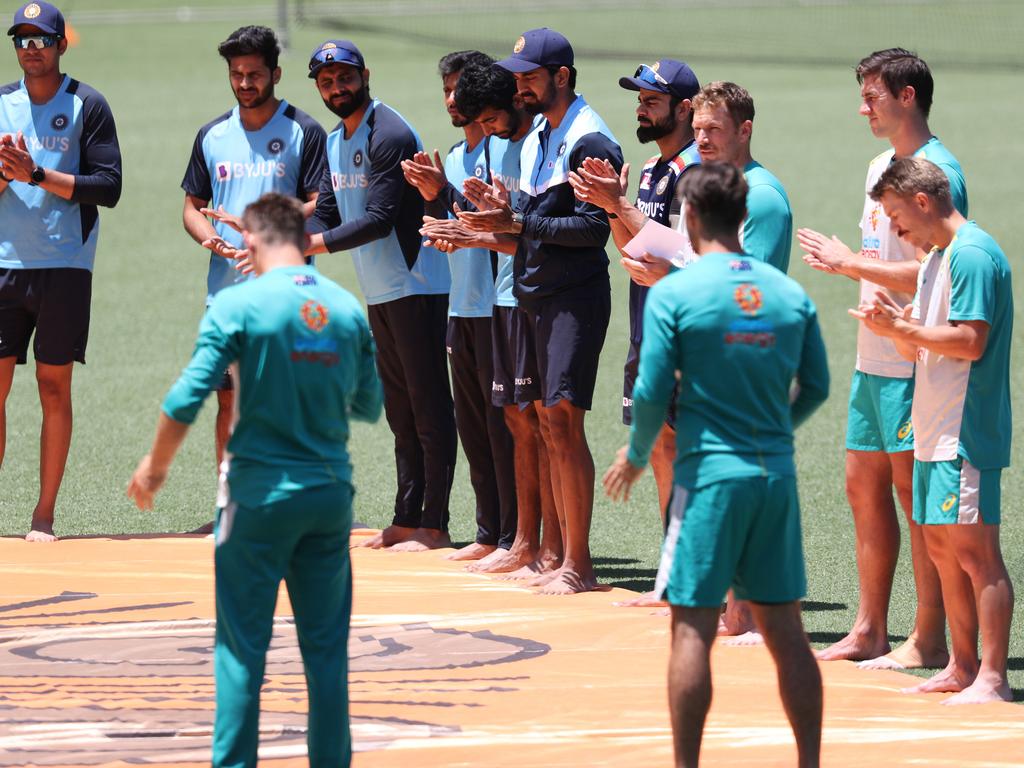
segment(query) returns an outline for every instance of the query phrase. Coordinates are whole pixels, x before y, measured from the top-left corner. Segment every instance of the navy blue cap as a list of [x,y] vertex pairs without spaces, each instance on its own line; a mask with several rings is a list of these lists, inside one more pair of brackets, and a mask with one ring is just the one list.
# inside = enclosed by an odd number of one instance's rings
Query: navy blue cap
[[495,63],[499,66],[511,72],[527,72],[543,67],[572,67],[574,63],[574,53],[569,41],[561,34],[547,27],[526,31],[516,42],[511,56]]
[[700,84],[693,70],[684,62],[671,59],[661,59],[651,66],[645,65],[638,67],[633,77],[623,77],[619,79],[620,87],[630,90],[650,90],[669,94],[680,99],[691,99],[700,91]]
[[362,54],[352,41],[335,39],[325,41],[312,52],[309,62],[309,78],[315,79],[317,74],[323,67],[334,64],[343,64],[355,67],[361,70],[366,68]]
[[13,23],[8,32],[8,36],[13,36],[17,27],[23,25],[30,25],[48,34],[55,34],[63,37],[65,33],[65,20],[60,11],[54,6],[42,0],[28,3],[19,8],[14,15]]

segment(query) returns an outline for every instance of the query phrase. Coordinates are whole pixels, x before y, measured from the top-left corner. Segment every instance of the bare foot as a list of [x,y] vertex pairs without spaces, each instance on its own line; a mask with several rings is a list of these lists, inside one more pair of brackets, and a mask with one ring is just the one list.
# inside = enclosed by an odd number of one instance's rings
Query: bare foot
[[929,650],[922,649],[917,640],[913,636],[900,646],[884,656],[862,661],[856,666],[861,669],[877,669],[900,670],[924,668],[944,668],[949,662],[949,652],[944,648]]
[[889,654],[891,647],[886,638],[874,639],[859,631],[852,630],[847,636],[829,647],[816,651],[815,655],[817,659],[822,661],[843,660],[863,661],[876,659]]
[[909,694],[947,692],[957,693],[969,687],[976,677],[976,671],[961,671],[953,661],[944,669],[934,676],[917,685],[902,689],[901,692]]
[[455,551],[445,556],[446,560],[458,561],[479,560],[486,557],[495,551],[497,547],[493,545],[482,544],[474,542]]
[[627,600],[614,602],[613,605],[617,607],[624,607],[659,608],[668,606],[667,602],[656,597],[655,593],[651,591],[634,598]]
[[396,544],[410,539],[417,529],[403,526],[391,525],[376,535],[358,543],[355,547],[379,549],[392,546]]
[[529,580],[528,586],[533,587],[542,587],[547,585],[560,576],[562,572],[562,568],[557,568],[544,572],[542,572],[530,581]]
[[500,580],[523,581],[535,579],[540,574],[546,574],[558,570],[561,564],[559,560],[541,557],[525,565],[514,571],[496,577]]
[[748,601],[736,600],[730,591],[728,597],[725,611],[721,614],[717,632],[718,636],[727,636],[738,637],[750,633],[754,633],[756,629]]
[[419,528],[414,530],[412,535],[407,539],[388,547],[389,551],[396,552],[419,552],[449,547],[451,546],[451,540],[448,532],[435,529]]
[[726,637],[722,642],[723,645],[734,647],[750,647],[764,644],[764,638],[758,631],[749,631],[738,635]]
[[[39,526],[33,525],[32,530],[25,536],[25,541],[39,543],[52,543],[58,540],[52,531],[52,527],[48,526]],[[37,528],[45,528],[43,531]]]
[[538,590],[536,594],[560,595],[576,594],[595,590],[598,586],[597,580],[593,573],[585,575],[569,569],[563,568],[553,573],[554,577]]
[[1007,680],[999,675],[979,674],[972,684],[960,692],[940,702],[945,705],[981,704],[1004,701],[1012,701],[1012,694]]
[[536,553],[528,550],[517,551],[513,550],[504,550],[499,548],[490,555],[476,562],[466,566],[466,571],[482,573],[506,573],[515,571],[536,560]]

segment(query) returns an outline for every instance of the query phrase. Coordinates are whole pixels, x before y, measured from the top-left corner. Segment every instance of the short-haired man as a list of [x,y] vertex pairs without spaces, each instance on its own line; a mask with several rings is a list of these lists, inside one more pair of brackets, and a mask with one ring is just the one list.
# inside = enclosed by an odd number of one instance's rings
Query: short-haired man
[[84,363],[89,326],[92,273],[98,238],[98,206],[113,207],[121,197],[121,159],[113,116],[104,98],[89,86],[61,72],[60,59],[68,49],[65,21],[58,8],[43,1],[26,3],[16,11],[8,35],[12,36],[23,80],[0,87],[0,462],[2,466],[6,440],[6,405],[16,365],[25,363],[32,338],[42,416],[39,495],[26,540],[41,542],[54,541],[54,514],[72,436],[71,382],[74,362]]
[[[914,388],[914,362],[902,359],[890,340],[859,327],[856,365],[851,384],[846,443],[846,488],[855,523],[860,600],[854,625],[847,636],[817,654],[823,660],[844,659],[864,660],[862,666],[892,668],[943,667],[948,660],[939,576],[928,556],[920,527],[913,521],[912,481],[914,437],[910,414]],[[797,231],[807,264],[827,274],[843,275],[859,281],[861,302],[871,303],[881,290],[901,305],[909,303],[915,290],[920,261],[926,254],[900,238],[871,192],[881,175],[896,159],[913,156],[927,158],[941,167],[949,180],[955,208],[967,215],[967,192],[959,163],[930,131],[928,120],[934,86],[928,65],[912,52],[897,48],[874,52],[859,63],[855,73],[861,90],[860,113],[868,119],[872,135],[888,140],[892,147],[872,160],[868,167],[861,227],[863,244],[856,255],[839,240],[806,228]],[[894,486],[908,523],[918,605],[913,630],[905,643],[890,652],[887,617],[901,536],[893,496]]]
[[257,764],[259,696],[280,582],[286,581],[309,687],[309,764],[348,766],[351,758],[347,692],[348,642],[352,589],[348,542],[352,519],[352,470],[347,448],[350,418],[374,422],[380,416],[382,395],[374,364],[373,341],[363,312],[355,297],[304,263],[305,219],[300,201],[271,192],[246,208],[241,219],[249,260],[259,278],[219,292],[203,319],[193,358],[165,398],[151,452],[140,461],[127,490],[141,509],[151,508],[175,455],[202,404],[230,363],[239,384],[236,422],[227,449],[227,480],[218,503],[215,558],[217,625],[215,650],[216,704],[212,764],[217,767]]
[[[270,191],[293,195],[308,202],[305,210],[311,214],[323,172],[326,133],[317,121],[274,94],[282,72],[278,64],[280,47],[274,31],[264,26],[246,26],[235,30],[218,47],[218,53],[226,61],[230,86],[238,105],[199,128],[181,186],[184,191],[183,224],[187,233],[199,244],[210,250],[206,303],[207,307],[220,290],[247,278],[238,268],[242,236],[228,221],[237,218],[248,204]],[[215,447],[218,468],[229,436],[234,396],[232,380],[227,372],[217,388],[218,410],[215,425]],[[212,224],[203,213],[209,205],[216,211]]]
[[[452,379],[456,424],[469,466],[470,480],[476,497],[476,540],[448,556],[454,560],[481,560],[499,549],[509,551],[516,533],[516,493],[513,440],[501,409],[491,404],[493,374],[491,318],[495,307],[495,276],[491,252],[481,248],[455,250],[449,256],[451,280],[446,341]],[[443,207],[442,215],[455,216],[456,205],[469,208],[460,191],[468,178],[486,179],[488,175],[489,143],[480,124],[458,112],[453,95],[467,67],[490,68],[494,59],[478,51],[449,52],[439,62],[445,105],[453,126],[463,129],[465,138],[450,149],[441,167],[433,166],[426,157],[403,161],[406,179],[419,189],[425,201]],[[427,160],[422,166],[414,160]]]
[[560,521],[564,520],[565,557],[560,568],[532,582],[550,594],[572,594],[597,587],[589,547],[589,532],[593,506],[594,466],[584,430],[585,412],[591,407],[599,357],[610,315],[610,286],[605,245],[611,230],[605,212],[593,205],[577,200],[568,181],[569,173],[589,157],[608,160],[618,173],[622,165],[621,151],[606,124],[576,91],[573,49],[564,36],[545,27],[525,32],[515,43],[512,55],[496,64],[513,73],[524,108],[532,114],[543,115],[545,121],[527,135],[521,156],[521,208],[515,210],[499,195],[490,191],[491,210],[459,213],[460,225],[482,235],[475,240],[458,227],[442,221],[424,229],[427,235],[460,247],[480,245],[514,255],[515,294],[535,334],[537,365],[541,381],[540,424],[551,462],[552,487]]
[[[960,692],[945,702],[954,705],[1012,699],[1006,673],[1014,593],[999,547],[1001,469],[1009,465],[1012,427],[1009,382],[1013,311],[1010,264],[993,238],[956,210],[947,172],[925,158],[910,157],[896,160],[884,171],[871,191],[900,236],[919,248],[932,248],[920,270],[914,302],[905,308],[883,291],[851,313],[873,332],[891,339],[901,355],[917,364],[912,410],[914,441],[913,515],[922,528],[929,555],[937,567],[950,628],[952,655],[945,669],[910,692]],[[982,656],[979,668],[977,654],[978,628],[981,632]]]
[[[621,177],[614,174],[608,164],[589,160],[569,178],[578,197],[599,206],[609,214],[612,236],[622,255],[621,262],[631,277],[629,285],[629,344],[624,370],[622,409],[623,424],[631,424],[632,394],[639,362],[639,352],[643,336],[643,309],[650,286],[644,278],[645,266],[625,253],[624,248],[638,233],[649,219],[674,229],[681,228],[682,186],[685,172],[702,162],[693,137],[691,100],[701,88],[696,75],[685,62],[662,58],[651,66],[641,64],[631,77],[619,78],[620,87],[637,93],[637,137],[641,143],[657,142],[659,153],[648,160],[642,169],[635,206],[625,197],[628,186],[628,163],[623,168]],[[659,510],[663,520],[672,488],[672,467],[675,455],[674,403],[670,403],[666,421],[652,450],[651,464],[658,492]],[[676,266],[685,266],[695,255],[690,251],[677,260]],[[650,605],[649,595],[626,605]]]
[[[509,579],[532,579],[561,562],[563,546],[550,478],[550,461],[543,441],[535,401],[540,399],[534,340],[530,326],[514,294],[513,255],[498,252],[495,282],[495,304],[492,320],[493,377],[491,387],[491,402],[504,410],[505,420],[514,438],[517,525],[515,537],[508,551],[497,553],[468,568],[479,572],[510,573]],[[521,154],[525,138],[539,119],[526,111],[518,100],[515,76],[500,66],[466,67],[453,95],[457,111],[476,122],[488,138],[488,182],[505,191],[514,210],[520,204]],[[479,179],[466,179],[467,192],[480,191]]]
[[720,606],[730,585],[739,599],[750,600],[755,621],[778,668],[779,691],[796,738],[800,766],[818,766],[822,712],[822,679],[802,626],[799,602],[806,590],[793,447],[793,429],[827,398],[829,383],[827,361],[814,306],[799,284],[743,252],[738,235],[748,193],[741,171],[729,163],[702,164],[685,175],[685,223],[699,260],[683,271],[661,280],[647,295],[639,375],[635,388],[630,445],[621,450],[604,478],[605,490],[614,499],[626,496],[646,464],[680,372],[675,483],[656,590],[664,593],[672,607],[672,648],[669,673],[669,695],[677,766],[697,766],[704,722],[711,700],[710,651],[716,636]]
[[360,50],[349,40],[327,40],[312,52],[308,69],[327,108],[341,119],[327,139],[327,163],[315,212],[310,221],[311,243],[308,253],[351,251],[377,347],[377,363],[384,390],[385,413],[395,439],[397,488],[393,521],[381,534],[367,542],[366,546],[418,550],[448,547],[449,499],[456,459],[457,439],[445,352],[445,341],[450,275],[447,256],[420,243],[424,201],[416,189],[406,183],[401,164],[423,150],[418,135],[400,114],[369,95],[370,74]]

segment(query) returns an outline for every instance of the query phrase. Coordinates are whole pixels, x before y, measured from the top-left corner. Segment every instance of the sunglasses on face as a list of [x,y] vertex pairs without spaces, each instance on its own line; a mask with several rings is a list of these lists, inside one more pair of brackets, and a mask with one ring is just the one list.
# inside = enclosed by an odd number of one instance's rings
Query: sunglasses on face
[[357,67],[363,66],[356,59],[354,55],[344,49],[337,48],[323,50],[317,51],[309,62],[309,69],[311,70],[318,64],[330,64],[334,63],[345,64]]
[[676,94],[670,83],[653,69],[647,65],[643,64],[639,66],[634,74],[634,78],[653,85],[659,85],[668,90],[674,97]]
[[52,47],[59,43],[60,35],[52,35],[13,36],[13,40],[15,48],[28,49],[30,48],[41,49]]

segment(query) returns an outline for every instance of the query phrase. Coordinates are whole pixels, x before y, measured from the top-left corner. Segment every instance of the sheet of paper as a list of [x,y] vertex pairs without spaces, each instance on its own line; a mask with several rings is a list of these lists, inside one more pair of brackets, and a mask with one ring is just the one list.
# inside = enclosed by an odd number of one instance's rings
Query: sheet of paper
[[635,259],[645,252],[657,257],[671,261],[679,267],[692,259],[692,249],[687,236],[677,231],[649,219],[644,226],[631,241],[625,245],[623,250],[630,256]]

